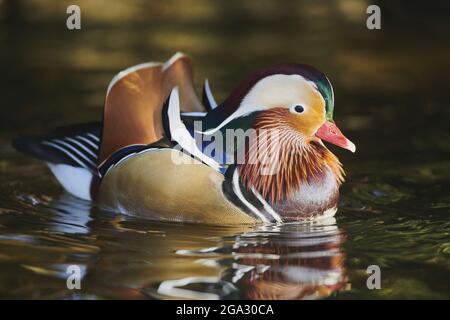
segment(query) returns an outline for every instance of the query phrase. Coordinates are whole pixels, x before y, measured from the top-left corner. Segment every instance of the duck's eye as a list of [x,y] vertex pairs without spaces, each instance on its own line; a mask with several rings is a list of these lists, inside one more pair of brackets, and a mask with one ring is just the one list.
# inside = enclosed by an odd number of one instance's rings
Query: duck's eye
[[295,112],[299,113],[303,113],[304,111],[304,107],[300,105],[296,105],[294,108]]

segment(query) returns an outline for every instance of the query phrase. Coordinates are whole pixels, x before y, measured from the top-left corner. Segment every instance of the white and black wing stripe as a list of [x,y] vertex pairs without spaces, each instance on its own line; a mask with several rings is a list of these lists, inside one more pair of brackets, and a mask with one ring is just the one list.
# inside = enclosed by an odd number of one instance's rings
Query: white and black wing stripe
[[80,168],[85,168],[94,173],[97,173],[97,162],[100,140],[102,126],[101,122],[92,122],[94,123],[78,124],[57,128],[46,134],[38,136],[27,135],[18,137],[13,140],[13,145],[17,150],[52,164],[62,164]]
[[45,135],[39,136],[21,136],[14,139],[13,146],[18,150],[29,155],[45,161],[48,166],[56,178],[67,191],[73,195],[82,199],[91,200],[91,184],[95,177],[98,177],[97,162],[97,158],[100,142],[101,122],[93,122],[95,123],[79,124],[55,129],[51,132]]
[[97,158],[100,140],[98,136],[93,133],[81,133],[74,136],[61,137],[43,140],[41,144],[47,147],[57,150],[73,162],[77,164],[76,166],[86,168],[93,173],[97,174]]
[[256,190],[252,190],[249,192],[242,187],[239,178],[239,169],[235,166],[230,166],[225,175],[225,180],[223,184],[223,189],[224,193],[230,201],[254,218],[265,223],[282,223],[282,218]]

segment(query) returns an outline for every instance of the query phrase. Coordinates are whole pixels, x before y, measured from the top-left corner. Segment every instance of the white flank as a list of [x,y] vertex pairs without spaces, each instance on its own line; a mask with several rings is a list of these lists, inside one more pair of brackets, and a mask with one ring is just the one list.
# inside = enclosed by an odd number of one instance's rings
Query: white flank
[[86,200],[91,200],[90,190],[90,186],[93,175],[88,169],[76,167],[64,164],[57,164],[47,163],[49,168],[59,182],[64,188],[68,192],[73,195],[79,198]]

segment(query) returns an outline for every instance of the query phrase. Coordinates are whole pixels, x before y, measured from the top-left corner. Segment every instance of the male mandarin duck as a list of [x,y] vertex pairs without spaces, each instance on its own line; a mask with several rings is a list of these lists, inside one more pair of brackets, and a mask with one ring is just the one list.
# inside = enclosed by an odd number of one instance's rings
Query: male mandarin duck
[[[126,214],[159,220],[221,224],[279,223],[333,215],[336,211],[340,186],[343,181],[344,171],[338,159],[321,141],[326,141],[354,152],[355,145],[343,135],[333,121],[334,98],[331,83],[325,75],[312,67],[299,64],[276,65],[256,71],[240,83],[223,103],[217,105],[206,80],[203,92],[203,106],[195,93],[191,61],[187,56],[177,52],[167,63],[144,63],[122,71],[113,78],[107,90],[102,122],[59,128],[49,134],[38,137],[23,136],[14,140],[14,146],[19,150],[44,160],[56,178],[69,193],[83,199],[95,201],[104,207]],[[253,138],[233,143],[243,135],[227,136],[230,132],[253,133]]]

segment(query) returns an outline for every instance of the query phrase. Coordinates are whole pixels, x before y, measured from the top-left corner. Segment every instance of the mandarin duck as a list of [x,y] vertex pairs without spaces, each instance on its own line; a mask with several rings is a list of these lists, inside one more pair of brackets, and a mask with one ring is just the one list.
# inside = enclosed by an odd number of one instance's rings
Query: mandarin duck
[[331,83],[325,75],[311,66],[299,64],[276,65],[256,71],[241,82],[221,104],[217,104],[206,79],[203,89],[202,104],[195,91],[191,61],[187,56],[178,53],[165,63],[146,63],[137,65],[120,72],[110,81],[106,94],[102,121],[59,128],[40,136],[20,136],[12,142],[16,149],[45,161],[52,173],[67,192],[79,198],[96,202],[101,206],[121,213],[151,219],[170,221],[221,224],[280,223],[335,215],[338,201],[339,188],[343,181],[344,171],[338,159],[323,143],[323,140],[354,152],[356,146],[343,135],[333,121],[334,97]]

